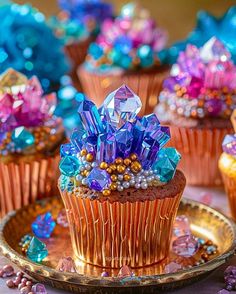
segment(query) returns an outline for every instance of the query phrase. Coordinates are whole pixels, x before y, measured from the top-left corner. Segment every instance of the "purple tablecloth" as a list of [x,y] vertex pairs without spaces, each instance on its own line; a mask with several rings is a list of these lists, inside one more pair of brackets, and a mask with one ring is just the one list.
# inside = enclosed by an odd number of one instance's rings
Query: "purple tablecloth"
[[[222,266],[204,279],[199,282],[195,283],[191,285],[178,290],[165,292],[167,294],[197,294],[195,293],[204,294],[215,294],[224,287],[223,274],[225,268],[229,265],[236,265],[236,257],[234,257],[226,264]],[[193,199],[198,200],[202,192],[209,191],[213,194],[213,200],[211,206],[229,215],[229,211],[228,206],[225,195],[223,190],[217,189],[212,190],[200,188],[192,188],[188,187],[185,191],[185,197]],[[0,279],[0,294],[12,294],[15,292],[12,290],[7,288],[3,279]],[[61,291],[47,287],[48,293],[49,294],[61,293],[62,294],[68,293],[70,292]],[[0,257],[0,267],[8,261],[4,257]],[[233,290],[232,294],[235,293]]]

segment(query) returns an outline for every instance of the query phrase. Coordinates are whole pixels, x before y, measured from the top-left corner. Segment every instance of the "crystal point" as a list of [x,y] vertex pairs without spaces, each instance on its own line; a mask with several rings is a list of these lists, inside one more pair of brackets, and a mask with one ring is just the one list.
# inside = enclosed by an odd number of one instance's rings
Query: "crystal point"
[[60,164],[59,163],[59,168],[62,174],[68,176],[72,177],[77,175],[79,172],[80,163],[78,159],[76,157],[72,156],[66,156],[62,158]]
[[223,151],[231,155],[235,156],[236,154],[236,135],[229,134],[227,135],[226,135],[223,141],[222,145]]
[[104,170],[102,170],[98,168],[93,168],[93,169],[90,173],[87,178],[88,182],[89,188],[93,190],[100,191],[100,192],[104,189],[108,187],[111,182],[109,174]]
[[46,247],[46,244],[42,242],[38,239],[35,237],[33,237],[30,243],[28,250],[27,249],[27,254],[28,258],[35,262],[37,262],[39,263],[48,256],[48,251]]
[[32,286],[32,293],[41,294],[47,294],[47,291],[44,285],[40,283],[38,283]]
[[108,163],[113,163],[116,157],[116,143],[115,136],[111,134],[107,133],[105,134],[100,134],[98,138],[97,149],[96,160],[100,163],[104,161]]
[[190,257],[194,255],[197,251],[199,246],[197,239],[194,236],[190,235],[184,235],[186,236],[181,236],[179,237],[173,242],[172,247],[173,252],[178,255],[184,257]]
[[56,269],[57,270],[63,272],[69,272],[74,273],[78,272],[76,270],[76,266],[74,260],[70,257],[62,257],[59,261],[57,266]]
[[18,148],[23,149],[28,147],[34,144],[35,140],[34,136],[24,127],[22,126],[20,127],[18,127],[13,131],[11,136],[12,140],[15,144],[16,148]]
[[39,215],[36,219],[32,224],[32,230],[35,236],[39,238],[49,238],[54,230],[54,229],[56,225],[55,221],[52,218],[52,216],[50,212],[45,213],[47,214]]
[[117,157],[122,156],[120,157],[125,157],[129,155],[131,150],[133,138],[132,129],[133,127],[132,123],[127,122],[127,123],[120,128],[116,133],[115,136],[117,149],[116,150],[116,155]]

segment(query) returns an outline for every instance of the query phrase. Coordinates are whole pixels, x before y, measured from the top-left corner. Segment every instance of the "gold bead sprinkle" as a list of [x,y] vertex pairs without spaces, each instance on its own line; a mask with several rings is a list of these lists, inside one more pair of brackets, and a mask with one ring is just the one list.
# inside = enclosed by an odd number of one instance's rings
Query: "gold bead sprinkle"
[[124,177],[123,177],[125,181],[129,181],[131,178],[132,177],[128,174],[124,174]]
[[92,153],[88,153],[86,156],[86,161],[91,162],[94,160],[94,157]]
[[124,165],[117,165],[117,172],[122,174],[123,173],[125,172],[126,168],[126,166]]
[[124,163],[127,167],[128,166],[131,164],[131,159],[127,158],[125,160],[124,158]]
[[113,174],[111,175],[111,179],[113,182],[117,181],[117,175]]
[[83,156],[87,155],[87,150],[86,149],[82,149],[80,153],[81,156]]
[[110,175],[113,171],[110,167],[105,170],[107,171]]
[[137,155],[134,153],[133,152],[130,156],[130,159],[133,161],[137,160]]
[[131,171],[135,173],[136,173],[140,172],[142,168],[141,164],[137,161],[135,161],[131,163]]
[[119,157],[115,159],[115,164],[120,165],[118,164],[123,164],[123,159]]
[[111,191],[107,189],[106,189],[102,191],[103,195],[105,196],[109,196],[111,193]]
[[115,183],[111,183],[110,188],[110,189],[114,191],[115,190],[117,189],[117,184]]
[[103,169],[107,169],[108,168],[108,164],[105,162],[101,162],[100,164],[100,168]]
[[115,164],[111,164],[110,167],[113,171],[116,171],[117,167]]

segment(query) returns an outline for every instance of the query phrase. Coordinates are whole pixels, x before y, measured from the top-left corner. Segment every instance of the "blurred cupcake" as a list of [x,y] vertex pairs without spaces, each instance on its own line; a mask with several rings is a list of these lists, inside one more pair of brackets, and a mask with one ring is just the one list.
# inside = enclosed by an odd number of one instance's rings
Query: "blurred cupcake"
[[67,72],[69,68],[65,57],[63,53],[63,49],[61,41],[57,39],[50,28],[46,25],[44,16],[42,13],[28,5],[20,5],[13,3],[0,5],[0,17],[1,21],[0,32],[0,73],[2,73],[9,68],[13,68],[24,74],[29,78],[34,75],[38,77],[44,90],[47,91],[51,91],[51,89],[57,89],[61,76]]
[[103,23],[100,33],[95,42],[90,45],[86,62],[78,69],[78,74],[82,84],[84,91],[88,97],[92,97],[97,106],[100,106],[107,94],[117,88],[120,84],[124,83],[133,88],[136,93],[141,97],[143,107],[140,114],[150,113],[157,102],[157,96],[160,92],[163,79],[168,72],[165,67],[161,66],[159,60],[158,53],[166,46],[167,36],[165,31],[156,26],[155,21],[150,17],[150,13],[145,9],[134,3],[130,3],[123,7],[120,15],[113,20],[108,20]]
[[[236,221],[236,135],[234,134],[227,134],[224,139],[222,144],[223,150],[223,152],[219,160],[219,168],[221,172],[225,188],[225,190],[228,196],[229,204],[232,216]],[[236,110],[234,110],[231,117],[231,121],[233,125],[234,129],[235,132],[236,128]]]
[[231,132],[232,128],[228,119],[232,111],[236,106],[236,68],[232,62],[230,53],[226,50],[222,43],[215,38],[211,38],[203,47],[199,49],[193,45],[188,45],[185,51],[180,53],[177,63],[172,66],[170,77],[164,81],[164,89],[159,96],[160,102],[156,109],[156,112],[162,122],[170,125],[172,136],[172,143],[181,153],[183,158],[180,167],[184,172],[186,176],[188,184],[209,186],[221,184],[221,179],[218,167],[218,160],[221,153],[220,143],[227,133]]
[[74,252],[76,257],[84,262],[103,267],[119,268],[123,265],[128,265],[132,267],[140,267],[153,264],[165,258],[168,254],[172,232],[173,223],[186,181],[184,176],[180,171],[176,171],[176,167],[180,159],[180,154],[173,148],[162,148],[170,138],[169,128],[161,126],[155,114],[151,114],[142,118],[137,117],[142,105],[140,98],[124,85],[108,95],[100,109],[84,96],[79,105],[78,113],[83,123],[84,130],[75,130],[71,137],[71,142],[61,146],[60,178],[59,183],[61,194],[67,213]]
[[33,77],[29,80],[23,75],[11,69],[10,69],[0,77],[0,180],[0,215],[2,216],[11,210],[19,208],[41,198],[55,195],[57,188],[58,164],[59,160],[58,147],[62,142],[64,138],[64,131],[60,119],[53,116],[53,112],[56,104],[56,97],[53,93],[43,97],[42,88],[37,78]]
[[106,3],[101,0],[94,0],[90,1],[86,0],[58,0],[59,5],[62,10],[58,15],[51,18],[49,22],[58,37],[62,38],[65,46],[65,51],[71,60],[73,64],[73,78],[74,82],[77,82],[76,86],[80,87],[76,78],[76,74],[74,77],[74,73],[76,69],[85,59],[89,45],[94,39],[98,33],[100,29],[101,24],[104,20],[108,18],[112,18],[113,12],[113,8],[111,4]]
[[236,6],[232,6],[227,10],[225,14],[220,17],[215,16],[206,11],[199,11],[197,15],[196,26],[189,34],[186,39],[178,42],[174,44],[169,48],[162,53],[164,59],[165,56],[167,62],[171,64],[175,63],[177,59],[180,52],[185,50],[186,47],[189,43],[199,47],[203,46],[207,41],[213,37],[215,37],[222,42],[227,49],[231,53],[232,59],[236,64],[236,44],[235,40],[236,30],[236,24],[235,20],[236,16]]

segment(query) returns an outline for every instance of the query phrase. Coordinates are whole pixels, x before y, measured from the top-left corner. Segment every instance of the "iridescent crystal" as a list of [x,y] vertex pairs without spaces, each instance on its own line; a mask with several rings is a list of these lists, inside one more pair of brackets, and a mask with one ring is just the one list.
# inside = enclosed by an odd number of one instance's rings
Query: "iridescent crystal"
[[48,212],[45,214],[37,216],[36,220],[32,223],[31,228],[32,226],[32,230],[35,236],[39,238],[50,238],[51,235],[56,225],[55,221],[54,221],[50,212]]
[[130,266],[125,265],[121,267],[118,274],[118,277],[122,278],[125,277],[129,277],[134,276],[134,274],[129,267]]
[[141,109],[142,104],[140,99],[137,95],[132,92],[132,90],[125,85],[124,85],[119,88],[107,96],[103,104],[106,120],[112,125],[118,128],[122,127],[126,122],[134,122],[137,115]]
[[41,242],[40,240],[35,237],[33,237],[28,248],[27,253],[27,257],[33,261],[33,262],[37,262],[39,263],[48,256],[48,251],[45,243]]
[[199,247],[199,244],[197,240],[194,236],[190,235],[184,235],[186,236],[181,236],[174,240],[172,244],[172,249],[174,253],[180,256],[185,257],[190,257],[194,255],[197,251]]
[[174,223],[173,229],[173,233],[175,237],[181,237],[179,236],[189,235],[191,234],[190,225],[188,218],[184,215],[180,215],[182,216],[177,216]]
[[98,136],[97,147],[96,160],[100,163],[104,161],[108,163],[113,163],[116,157],[116,141],[115,136],[109,133],[104,133],[106,134],[101,134]]
[[89,188],[93,190],[100,191],[108,187],[111,182],[109,174],[104,170],[102,170],[98,168],[93,168],[93,169],[89,174],[87,178]]
[[236,136],[235,134],[233,135],[230,134],[226,135],[223,141],[222,145],[223,151],[231,155],[236,156]]
[[125,157],[129,155],[131,150],[133,138],[132,130],[133,126],[133,124],[128,122],[124,125],[118,130],[117,131],[115,135],[116,145],[116,157]]
[[23,149],[33,145],[35,141],[34,135],[27,131],[25,127],[21,126],[22,127],[15,128],[13,132],[12,133],[11,138],[14,143],[17,149],[18,148]]
[[76,176],[79,172],[80,163],[78,159],[76,157],[72,156],[66,156],[62,158],[59,165],[59,168],[62,174],[68,176],[73,177],[71,176]]
[[71,142],[75,148],[78,148],[76,149],[80,151],[84,148],[85,142],[85,140],[87,136],[87,132],[83,129],[74,129],[72,133],[70,138]]
[[37,283],[31,287],[33,288],[31,289],[32,293],[41,294],[47,294],[47,291],[44,285],[39,283]]
[[78,272],[76,270],[76,266],[74,260],[70,257],[62,257],[59,261],[57,266],[56,269],[57,270],[63,272],[67,272],[74,273]]
[[67,144],[62,144],[60,147],[60,153],[61,157],[64,157],[68,155],[75,155],[77,150],[76,151],[76,147],[70,143],[65,143]]
[[28,82],[27,77],[19,72],[15,71],[14,69],[10,68],[0,76],[0,93],[2,92],[6,92],[10,94],[17,94],[20,92],[25,90],[27,82]]

